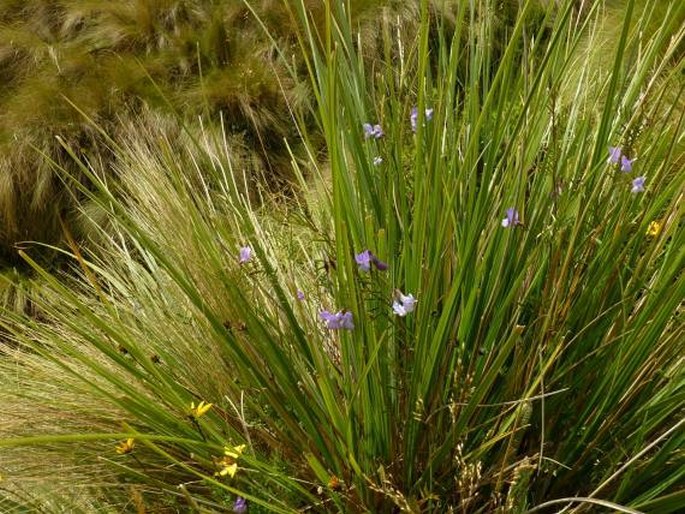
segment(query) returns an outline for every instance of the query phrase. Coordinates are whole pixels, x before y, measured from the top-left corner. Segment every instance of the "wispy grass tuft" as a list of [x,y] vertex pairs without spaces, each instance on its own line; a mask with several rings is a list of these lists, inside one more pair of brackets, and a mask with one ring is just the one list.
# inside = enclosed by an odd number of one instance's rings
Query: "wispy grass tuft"
[[[123,120],[137,123],[152,110],[157,117],[178,115],[184,123],[195,127],[197,116],[218,120],[220,113],[227,121],[225,129],[232,137],[242,137],[253,150],[264,173],[264,186],[280,192],[291,183],[288,147],[282,142],[289,137],[296,148],[294,127],[286,104],[302,112],[310,109],[309,94],[299,86],[302,82],[285,75],[285,64],[276,58],[276,44],[285,49],[292,47],[293,28],[280,1],[256,0],[251,5],[269,18],[270,27],[279,30],[275,41],[270,41],[257,27],[246,6],[239,2],[137,0],[108,3],[85,0],[0,0],[0,212],[0,266],[21,266],[15,246],[29,240],[52,244],[66,243],[60,218],[80,242],[87,239],[71,216],[77,205],[49,162],[54,160],[74,174],[77,169],[54,138],[59,135],[81,158],[107,172],[114,157],[70,103],[74,104],[113,136]],[[376,10],[378,1],[364,3],[362,11]]]

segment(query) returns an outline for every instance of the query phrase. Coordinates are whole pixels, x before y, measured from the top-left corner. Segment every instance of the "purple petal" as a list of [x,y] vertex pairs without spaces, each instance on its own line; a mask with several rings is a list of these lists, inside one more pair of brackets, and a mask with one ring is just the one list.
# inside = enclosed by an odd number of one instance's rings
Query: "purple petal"
[[333,330],[345,329],[350,330],[354,329],[353,316],[351,312],[340,311],[334,314],[333,314],[326,310],[319,313],[322,320],[326,321],[326,328]]
[[[410,120],[412,131],[416,132],[418,125],[418,120],[419,116],[417,107],[413,107],[410,114]],[[430,121],[433,117],[434,109],[430,108],[426,108],[424,111],[425,119],[426,121]]]
[[413,296],[412,294],[404,295],[400,293],[400,300],[402,303],[406,312],[408,313],[414,311],[417,300]]
[[369,272],[371,268],[371,264],[373,256],[369,250],[365,250],[355,256],[355,260],[358,265],[360,271]]
[[335,315],[326,310],[324,310],[319,313],[320,318],[324,321],[329,322],[335,319]]
[[402,317],[406,316],[407,312],[405,308],[401,303],[396,300],[394,302],[393,300],[392,308],[395,313],[396,314],[401,317]]
[[632,182],[632,187],[631,192],[633,193],[644,192],[645,188],[644,189],[644,184],[646,179],[647,178],[643,176],[635,178]]
[[613,164],[618,164],[622,154],[621,148],[619,147],[609,147],[609,156],[608,163]]
[[345,314],[338,313],[341,314],[340,319],[340,328],[346,329],[348,330],[352,330],[356,327],[354,327],[353,318],[352,312],[348,311],[344,313]]
[[411,110],[410,117],[410,121],[411,127],[413,132],[416,132],[418,119],[418,108],[414,106]]
[[233,512],[237,514],[243,514],[247,512],[248,504],[247,506],[247,501],[245,498],[238,496],[234,503],[233,508]]
[[631,160],[626,157],[627,156],[621,156],[621,171],[624,172],[631,172],[632,170],[632,164],[634,160],[635,159]]
[[330,330],[338,330],[342,327],[341,326],[340,320],[338,316],[335,316],[335,317],[328,321],[326,325],[326,327]]
[[520,224],[520,221],[518,211],[514,208],[508,208],[506,211],[506,216],[501,223],[503,227],[511,227]]
[[383,130],[380,124],[373,125],[369,123],[364,123],[363,126],[364,135],[365,139],[369,139],[369,138],[373,137],[377,139],[382,138],[384,134]]
[[340,328],[340,313],[333,314],[326,310],[319,313],[321,319],[326,322],[326,328],[333,330],[336,330]]
[[252,251],[251,247],[247,246],[240,248],[239,257],[239,264],[243,264],[251,260],[252,256]]
[[395,290],[395,294],[396,298],[393,302],[392,307],[393,310],[398,316],[403,317],[410,313],[414,311],[417,301],[412,294],[405,295],[399,290]]
[[296,293],[296,296],[297,300],[301,301],[305,300],[305,296],[304,292],[298,289]]

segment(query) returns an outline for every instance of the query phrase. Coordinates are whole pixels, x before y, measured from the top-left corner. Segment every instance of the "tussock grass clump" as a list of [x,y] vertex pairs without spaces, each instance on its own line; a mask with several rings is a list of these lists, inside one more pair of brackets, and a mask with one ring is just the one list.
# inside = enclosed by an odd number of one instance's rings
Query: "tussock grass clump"
[[[15,416],[0,423],[2,499],[10,509],[32,483],[45,484],[37,499],[56,509],[65,501],[177,511],[242,511],[246,500],[251,512],[594,512],[601,507],[622,512],[679,512],[685,503],[683,323],[679,313],[683,296],[683,161],[680,68],[675,58],[684,36],[679,2],[672,2],[652,33],[653,12],[629,2],[609,65],[570,73],[584,62],[581,44],[603,17],[599,2],[581,14],[570,1],[550,5],[541,21],[534,15],[539,3],[526,1],[500,50],[486,43],[497,25],[494,9],[452,5],[450,37],[426,1],[420,5],[420,30],[413,41],[395,41],[389,22],[379,36],[385,48],[377,73],[368,74],[349,13],[341,2],[324,3],[323,23],[315,26],[303,1],[291,4],[326,147],[326,162],[322,165],[306,126],[299,126],[316,180],[314,191],[288,201],[264,201],[249,194],[253,174],[222,131],[189,132],[182,147],[143,129],[104,139],[116,156],[117,183],[108,181],[66,144],[89,186],[74,176],[72,185],[108,219],[91,225],[100,244],[87,250],[73,245],[70,273],[58,277],[30,261],[47,285],[34,300],[40,319],[7,312],[2,323],[13,343],[2,347],[0,400]],[[76,482],[82,497],[61,499],[61,492]],[[61,465],[71,472],[55,478],[49,471]],[[42,471],[33,464],[43,458],[51,464]],[[304,175],[294,159],[294,176]]]
[[[83,117],[83,113],[113,136],[123,121],[144,119],[148,110],[194,125],[198,115],[216,119],[223,114],[226,132],[243,139],[264,169],[265,184],[279,192],[292,182],[286,138],[295,141],[296,133],[288,105],[302,115],[310,109],[310,95],[301,81],[284,73],[286,66],[278,59],[275,45],[293,55],[295,27],[284,3],[263,0],[250,3],[265,16],[277,39],[269,40],[241,1],[215,2],[196,0],[94,2],[86,0],[28,1],[1,0],[0,5],[0,172],[0,265],[21,265],[15,244],[30,240],[53,244],[65,241],[63,222],[81,240],[73,215],[80,198],[74,199],[75,191],[66,187],[55,172],[54,162],[76,174],[78,170],[55,137],[60,136],[80,157],[115,179],[109,167],[114,156]],[[379,2],[364,2],[363,11],[374,10]]]

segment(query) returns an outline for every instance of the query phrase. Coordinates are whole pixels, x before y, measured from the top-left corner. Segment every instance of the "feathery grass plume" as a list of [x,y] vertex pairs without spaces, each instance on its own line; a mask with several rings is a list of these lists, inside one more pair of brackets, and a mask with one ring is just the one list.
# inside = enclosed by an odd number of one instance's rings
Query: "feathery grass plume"
[[[525,2],[499,51],[484,43],[497,27],[495,3],[454,4],[455,35],[432,48],[429,2],[422,2],[417,40],[393,43],[415,49],[416,74],[393,59],[404,52],[387,47],[380,73],[368,78],[346,3],[325,1],[320,25],[310,20],[309,3],[288,3],[300,28],[299,36],[326,145],[327,163],[316,162],[316,142],[300,127],[314,173],[322,177],[315,192],[289,202],[255,202],[248,192],[251,175],[225,137],[208,129],[182,146],[132,130],[111,141],[119,180],[108,182],[68,149],[93,187],[72,186],[108,217],[99,245],[73,256],[72,274],[56,277],[31,261],[47,285],[36,300],[41,320],[6,312],[1,321],[15,345],[0,348],[0,402],[22,418],[2,420],[0,471],[20,484],[34,477],[52,492],[89,476],[97,491],[110,489],[109,502],[123,506],[131,483],[145,500],[155,497],[172,509],[230,511],[240,496],[255,510],[345,512],[529,512],[568,505],[580,513],[597,504],[623,511],[676,512],[682,505],[679,483],[685,472],[682,390],[685,383],[683,326],[678,314],[683,295],[682,175],[675,172],[684,155],[676,137],[682,130],[682,114],[662,102],[681,70],[670,63],[685,35],[675,16],[666,15],[650,40],[642,39],[649,18],[629,1],[610,71],[590,68],[568,85],[575,49],[603,16],[596,4],[580,17],[572,2],[551,3],[540,25],[529,17],[537,2]],[[630,194],[630,177],[606,164],[606,149],[625,139],[626,122],[640,127],[634,173],[650,177],[642,195]],[[350,313],[355,325],[328,331],[319,318],[321,311]],[[360,271],[357,255],[367,247],[388,267],[381,273]],[[44,452],[74,473],[60,478],[34,467]],[[382,124],[385,137],[364,139],[363,125],[370,118]],[[502,213],[515,204],[520,220],[510,231],[501,227]],[[201,418],[188,417],[188,405],[202,401],[214,404]],[[644,234],[653,219],[665,219],[658,239]],[[117,456],[116,444],[133,437],[136,450]],[[249,244],[254,256],[241,266],[236,251]],[[226,449],[242,448],[238,463],[225,461]],[[406,316],[394,315],[392,301],[400,299]],[[414,105],[419,116],[413,133],[409,116]],[[308,292],[304,301],[296,300],[296,290]],[[625,60],[638,47],[640,59]],[[641,106],[629,112],[615,106]]]
[[[263,167],[262,185],[284,191],[292,181],[290,170],[290,150],[283,141],[296,135],[288,108],[304,113],[309,107],[308,95],[301,82],[286,76],[284,65],[275,58],[274,44],[258,29],[242,2],[172,1],[93,2],[89,0],[28,1],[0,0],[0,172],[0,265],[20,264],[15,243],[34,240],[56,245],[63,241],[62,222],[81,240],[77,223],[70,218],[79,200],[58,178],[52,160],[74,173],[78,172],[54,138],[57,134],[83,159],[115,179],[109,165],[113,157],[106,144],[93,134],[82,112],[112,134],[122,117],[137,121],[147,106],[163,113],[175,111],[191,125],[198,114],[216,117],[223,112],[227,132],[244,139]],[[277,42],[285,49],[292,46],[293,31],[281,2],[264,0],[253,2],[257,11],[269,13],[282,33]],[[80,114],[68,100],[77,103]],[[373,10],[374,2],[364,8]]]

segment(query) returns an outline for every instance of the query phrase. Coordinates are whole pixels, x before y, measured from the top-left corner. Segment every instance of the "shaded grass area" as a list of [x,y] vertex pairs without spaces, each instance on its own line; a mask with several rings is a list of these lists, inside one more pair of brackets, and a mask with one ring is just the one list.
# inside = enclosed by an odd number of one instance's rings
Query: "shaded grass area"
[[[37,241],[53,244],[65,240],[60,220],[77,236],[82,236],[73,210],[82,199],[73,188],[66,187],[55,172],[53,161],[74,173],[79,172],[55,136],[68,143],[79,156],[114,180],[110,165],[115,156],[71,102],[112,135],[130,120],[151,123],[167,115],[160,131],[166,135],[181,121],[195,125],[198,116],[216,120],[221,112],[226,121],[225,130],[244,141],[267,178],[262,185],[280,191],[292,183],[286,137],[297,147],[291,109],[303,117],[311,107],[310,94],[302,81],[285,73],[285,63],[276,58],[278,48],[293,56],[295,24],[285,3],[266,0],[251,2],[276,39],[268,40],[243,2],[215,2],[188,0],[112,2],[31,0],[25,3],[7,0],[0,3],[0,163],[3,179],[0,183],[0,263],[19,265],[16,242]],[[366,11],[378,11],[381,2],[363,2],[354,7],[361,17]],[[310,2],[311,12],[320,18],[318,2]]]
[[[394,39],[397,27],[386,18],[379,35],[384,57],[369,72],[349,13],[338,3],[327,3],[316,26],[304,3],[291,3],[326,151],[324,164],[306,124],[298,126],[308,154],[309,184],[297,159],[292,168],[304,194],[283,203],[255,198],[244,158],[228,130],[187,130],[182,146],[151,129],[132,126],[113,137],[99,133],[115,155],[116,183],[107,179],[70,144],[63,147],[89,185],[65,168],[62,175],[105,218],[90,225],[98,245],[70,247],[70,272],[54,275],[24,254],[46,285],[30,296],[40,316],[28,317],[6,310],[1,324],[13,343],[2,347],[0,400],[13,415],[0,423],[2,508],[8,512],[32,501],[45,510],[146,507],[163,511],[232,511],[238,495],[248,500],[252,512],[550,512],[569,506],[569,511],[678,512],[684,506],[683,343],[683,122],[681,73],[682,7],[675,1],[653,31],[653,12],[629,1],[609,65],[588,68],[584,43],[595,38],[605,14],[598,4],[581,15],[569,1],[551,7],[540,21],[535,1],[524,4],[499,49],[487,43],[498,30],[497,10],[453,6],[449,28],[425,1],[419,8],[420,29],[414,39]],[[321,311],[351,316],[353,327],[333,328]],[[399,317],[393,305],[411,293],[417,300],[414,310]],[[612,161],[609,147],[618,147],[633,169]],[[389,266],[363,267],[365,249]],[[381,125],[372,135],[362,124]]]

